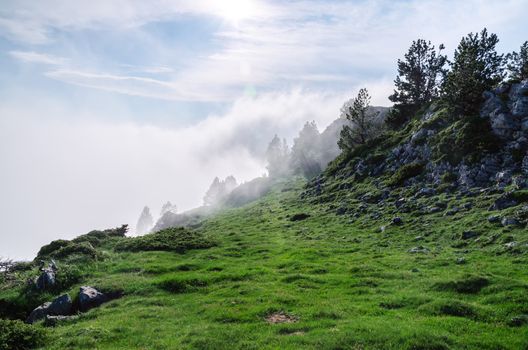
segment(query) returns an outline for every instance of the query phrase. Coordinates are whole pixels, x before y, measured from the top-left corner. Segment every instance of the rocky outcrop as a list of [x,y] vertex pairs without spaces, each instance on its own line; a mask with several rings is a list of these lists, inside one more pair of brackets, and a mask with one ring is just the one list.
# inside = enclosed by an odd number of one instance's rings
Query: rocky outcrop
[[526,150],[528,143],[528,80],[525,80],[520,83],[514,84],[504,84],[493,90],[484,93],[485,101],[480,114],[482,118],[489,118],[493,132],[504,141],[507,143],[507,147],[511,149]]

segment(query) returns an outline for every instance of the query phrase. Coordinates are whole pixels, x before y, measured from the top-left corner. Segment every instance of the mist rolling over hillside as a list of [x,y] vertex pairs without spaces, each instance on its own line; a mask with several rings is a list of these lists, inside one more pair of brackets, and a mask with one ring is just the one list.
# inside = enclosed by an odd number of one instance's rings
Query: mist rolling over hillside
[[350,1],[200,0],[202,1],[42,1],[4,1],[0,7],[0,342],[0,350],[47,349],[528,349],[528,52],[527,1]]

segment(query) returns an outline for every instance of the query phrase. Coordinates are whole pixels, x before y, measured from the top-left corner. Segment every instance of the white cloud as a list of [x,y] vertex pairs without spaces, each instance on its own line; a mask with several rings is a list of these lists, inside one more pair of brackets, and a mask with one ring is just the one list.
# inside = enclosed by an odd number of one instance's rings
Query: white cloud
[[11,56],[24,62],[34,63],[38,63],[50,65],[62,65],[68,62],[66,58],[56,56],[32,51],[10,51],[9,53]]

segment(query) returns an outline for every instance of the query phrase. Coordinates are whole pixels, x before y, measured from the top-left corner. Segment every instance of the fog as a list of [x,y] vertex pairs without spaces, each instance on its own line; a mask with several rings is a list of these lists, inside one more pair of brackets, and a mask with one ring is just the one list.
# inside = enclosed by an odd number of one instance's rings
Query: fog
[[299,89],[284,93],[272,93],[254,97],[242,97],[233,102],[224,114],[208,116],[195,124],[171,128],[131,122],[103,122],[104,118],[66,118],[71,111],[61,110],[60,106],[33,109],[29,106],[12,109],[6,107],[0,108],[0,157],[3,166],[0,175],[0,206],[1,238],[0,255],[18,259],[32,259],[39,247],[54,239],[71,238],[94,229],[110,228],[126,223],[133,228],[144,205],[148,205],[155,217],[167,200],[178,206],[180,212],[201,205],[204,194],[215,175],[223,178],[232,174],[241,182],[250,180],[266,172],[264,155],[267,145],[275,133],[292,140],[307,120],[315,120],[321,129],[337,118],[340,106],[350,94],[326,94],[306,92]]

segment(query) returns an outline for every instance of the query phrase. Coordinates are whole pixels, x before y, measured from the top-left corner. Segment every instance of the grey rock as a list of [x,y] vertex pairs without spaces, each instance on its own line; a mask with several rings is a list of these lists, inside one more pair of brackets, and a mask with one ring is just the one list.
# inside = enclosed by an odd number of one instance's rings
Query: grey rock
[[501,221],[501,217],[498,215],[492,215],[487,218],[488,222],[493,223],[497,223]]
[[403,220],[399,217],[394,217],[391,222],[392,225],[399,225],[403,224]]
[[458,257],[456,260],[456,264],[459,265],[467,264],[466,263],[466,259],[463,257]]
[[34,309],[30,314],[26,320],[26,323],[32,324],[36,322],[45,318],[48,313],[48,309],[51,304],[51,302],[47,302],[43,304]]
[[26,322],[31,324],[44,319],[47,315],[54,316],[65,316],[70,314],[72,309],[72,301],[69,295],[65,294],[55,299],[51,302],[47,302],[34,309],[27,318]]
[[509,325],[515,327],[524,326],[522,325],[528,324],[528,314],[522,314],[524,315],[520,315],[512,317],[509,322]]
[[92,308],[97,307],[104,303],[104,302],[108,301],[108,297],[93,287],[87,286],[80,287],[79,300],[79,307],[80,311],[84,312],[89,310]]
[[516,200],[512,198],[511,194],[509,193],[505,193],[505,194],[501,196],[497,199],[494,202],[490,207],[489,210],[502,210],[510,207],[515,206],[518,204]]
[[431,251],[427,248],[422,246],[416,246],[418,247],[414,247],[408,250],[409,253],[414,254],[420,253],[422,254],[426,254],[430,252]]
[[515,218],[509,217],[505,217],[501,220],[501,224],[504,226],[520,226],[520,222]]
[[54,327],[60,324],[70,322],[79,318],[80,317],[76,315],[66,316],[60,316],[46,315],[44,323],[45,326],[50,327]]
[[513,242],[509,242],[503,245],[507,249],[511,249],[515,248],[518,244],[518,242],[514,241]]
[[48,290],[53,287],[56,283],[56,273],[53,269],[49,268],[47,268],[42,271],[40,276],[37,279],[35,283],[38,290]]
[[442,211],[442,208],[441,208],[437,206],[434,206],[427,208],[427,213],[431,214],[433,213],[437,213]]
[[462,232],[461,239],[465,240],[477,237],[480,235],[478,232],[469,230],[471,231],[466,231]]

